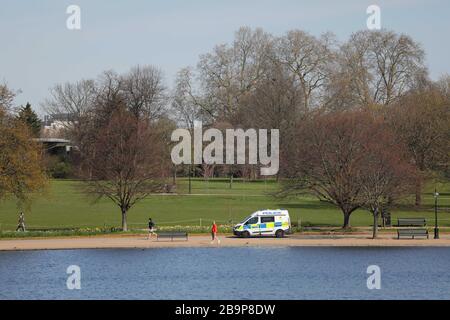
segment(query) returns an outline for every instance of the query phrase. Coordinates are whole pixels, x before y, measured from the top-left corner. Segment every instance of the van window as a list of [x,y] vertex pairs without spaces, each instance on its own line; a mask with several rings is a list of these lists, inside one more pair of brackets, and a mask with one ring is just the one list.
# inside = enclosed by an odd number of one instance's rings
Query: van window
[[270,223],[275,221],[275,219],[272,215],[271,217],[261,217],[261,223]]
[[258,217],[254,217],[250,219],[245,223],[246,225],[257,224],[258,222]]
[[247,216],[247,217],[243,219],[240,223],[243,224],[252,216]]

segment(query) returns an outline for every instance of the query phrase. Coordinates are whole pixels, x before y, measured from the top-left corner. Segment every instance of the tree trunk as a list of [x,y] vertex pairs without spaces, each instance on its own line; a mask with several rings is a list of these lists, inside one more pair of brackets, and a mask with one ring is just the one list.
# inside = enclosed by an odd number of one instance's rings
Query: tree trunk
[[345,212],[344,213],[344,220],[343,229],[349,229],[350,227],[350,217],[351,213]]
[[172,183],[175,187],[176,186],[177,174],[177,170],[176,166],[173,166],[173,175],[172,179],[173,177]]
[[422,189],[422,185],[421,181],[417,181],[416,183],[415,190],[415,206],[417,207],[421,206],[422,200],[422,194],[421,196]]
[[189,194],[193,193],[192,192],[192,176],[191,178],[192,174],[192,164],[190,164],[189,167]]
[[378,209],[374,209],[376,210],[373,212],[374,223],[373,221],[373,239],[376,239],[378,235]]
[[122,231],[128,231],[127,224],[127,211],[124,209],[122,209]]

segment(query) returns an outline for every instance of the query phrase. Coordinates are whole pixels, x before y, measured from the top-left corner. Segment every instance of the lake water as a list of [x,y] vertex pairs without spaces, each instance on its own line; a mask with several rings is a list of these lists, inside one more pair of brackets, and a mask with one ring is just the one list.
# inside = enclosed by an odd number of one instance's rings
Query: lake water
[[[12,252],[0,252],[0,299],[257,299],[450,299],[450,248],[281,248],[204,248],[156,249],[76,250]],[[66,284],[67,277],[66,270],[69,265],[78,265],[81,269],[81,290],[68,290]],[[381,290],[368,290],[366,283],[369,276],[366,272],[369,265],[378,265],[381,270]]]

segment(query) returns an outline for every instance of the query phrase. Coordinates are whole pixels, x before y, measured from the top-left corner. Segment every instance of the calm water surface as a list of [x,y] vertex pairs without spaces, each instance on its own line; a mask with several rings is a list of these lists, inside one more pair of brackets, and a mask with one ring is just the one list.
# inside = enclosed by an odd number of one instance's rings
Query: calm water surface
[[[0,299],[258,299],[450,299],[450,248],[189,248],[176,249],[157,249],[77,250],[15,252],[0,252]],[[367,275],[366,270],[369,265],[377,265],[382,269],[382,290],[368,290],[366,285]],[[68,290],[66,286],[67,275],[66,270],[69,265],[78,265],[81,269],[81,290]]]

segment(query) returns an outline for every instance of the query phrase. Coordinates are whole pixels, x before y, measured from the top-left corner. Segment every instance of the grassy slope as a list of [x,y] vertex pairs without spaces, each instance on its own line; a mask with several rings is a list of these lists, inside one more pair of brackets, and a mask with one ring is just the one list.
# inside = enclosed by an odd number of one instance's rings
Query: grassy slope
[[[193,180],[193,195],[153,196],[141,202],[129,212],[129,225],[134,228],[146,226],[147,217],[152,217],[158,225],[199,225],[201,217],[203,224],[209,224],[214,218],[218,223],[237,222],[255,210],[269,208],[282,208],[289,209],[293,222],[300,218],[303,224],[340,226],[342,222],[342,215],[339,210],[332,206],[321,202],[312,197],[305,197],[293,199],[279,200],[272,197],[269,193],[276,190],[277,185],[274,181],[263,182],[243,182],[236,179],[231,190],[227,180],[215,180],[207,182],[200,180]],[[38,198],[32,203],[31,211],[26,213],[26,222],[29,227],[73,227],[120,226],[120,211],[108,200],[103,200],[93,205],[90,199],[81,193],[77,187],[80,182],[53,180],[47,196]],[[406,201],[404,205],[392,211],[394,222],[397,217],[426,217],[430,226],[433,220],[433,197],[430,190],[425,190],[424,197],[424,208],[417,211],[409,205],[413,200]],[[18,210],[13,200],[7,200],[0,203],[0,228],[4,230],[15,229]],[[351,219],[352,226],[367,226],[371,224],[372,220],[369,214],[361,210],[354,213]],[[450,207],[450,185],[440,186],[441,195],[439,201],[442,206]],[[450,211],[440,213],[441,225],[450,226]],[[179,193],[187,193],[187,181],[183,178],[179,183],[178,189]]]

